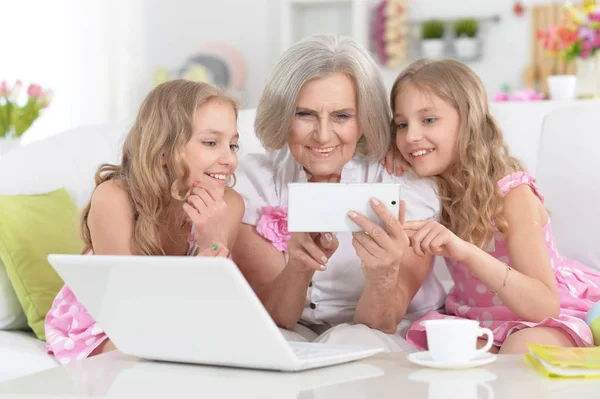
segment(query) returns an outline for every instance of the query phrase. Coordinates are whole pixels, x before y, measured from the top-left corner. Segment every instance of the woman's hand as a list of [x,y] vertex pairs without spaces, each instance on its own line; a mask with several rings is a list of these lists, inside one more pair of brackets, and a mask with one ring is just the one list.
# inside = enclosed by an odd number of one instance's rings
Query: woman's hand
[[293,233],[288,245],[289,264],[296,266],[302,271],[313,271],[318,270],[322,271],[326,270],[326,265],[328,261],[338,248],[339,243],[335,235],[331,233]]
[[388,150],[385,156],[380,162],[386,167],[386,171],[391,175],[402,176],[409,166],[399,152],[395,144],[396,143],[392,143],[392,147]]
[[201,252],[207,249],[212,249],[214,245],[223,245],[228,242],[228,224],[226,219],[228,210],[228,206],[223,197],[223,195],[218,193],[214,188],[208,187],[201,187],[195,186],[186,200],[183,204],[183,209],[188,215],[192,223],[192,231],[194,238]]
[[375,278],[390,278],[390,282],[396,283],[396,277],[404,252],[408,249],[410,244],[409,239],[402,226],[405,218],[405,202],[400,200],[400,214],[399,218],[389,212],[387,208],[379,200],[371,199],[371,205],[376,214],[385,224],[385,229],[374,223],[364,216],[353,211],[348,213],[353,222],[362,228],[363,232],[353,232],[353,246],[362,263],[363,271],[368,279],[371,275]]
[[404,229],[408,235],[415,254],[422,256],[426,254],[446,257],[463,262],[470,252],[472,245],[456,236],[456,235],[438,222],[424,220],[426,221],[409,221],[404,224]]

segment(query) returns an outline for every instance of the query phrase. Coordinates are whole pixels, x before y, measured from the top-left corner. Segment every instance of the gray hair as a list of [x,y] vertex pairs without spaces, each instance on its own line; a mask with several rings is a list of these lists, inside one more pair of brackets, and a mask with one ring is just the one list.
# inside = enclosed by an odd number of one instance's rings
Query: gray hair
[[270,74],[258,104],[256,113],[255,128],[256,135],[267,150],[282,149],[287,143],[292,121],[295,114],[299,92],[304,84],[313,79],[326,77],[337,72],[345,73],[353,80],[357,91],[358,118],[363,135],[357,146],[357,153],[380,159],[389,148],[391,137],[390,131],[391,113],[388,104],[387,95],[380,70],[370,54],[357,42],[351,38],[320,35],[315,35],[297,42],[284,52]]

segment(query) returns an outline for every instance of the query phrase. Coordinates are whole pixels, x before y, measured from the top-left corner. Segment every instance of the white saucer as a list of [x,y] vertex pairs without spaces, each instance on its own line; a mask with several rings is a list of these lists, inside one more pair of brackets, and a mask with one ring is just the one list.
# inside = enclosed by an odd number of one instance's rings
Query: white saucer
[[421,366],[439,369],[466,369],[485,365],[494,362],[497,358],[497,356],[488,352],[482,354],[468,361],[452,362],[442,362],[434,361],[429,352],[425,351],[423,352],[415,352],[408,355],[408,360],[413,363]]

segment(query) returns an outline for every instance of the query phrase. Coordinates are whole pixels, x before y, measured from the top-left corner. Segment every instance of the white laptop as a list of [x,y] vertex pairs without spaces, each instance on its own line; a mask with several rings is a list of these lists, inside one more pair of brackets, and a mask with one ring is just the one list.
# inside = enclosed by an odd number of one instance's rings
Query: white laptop
[[126,256],[76,255],[51,255],[47,256],[49,262],[122,353],[147,359],[200,364],[291,371],[296,371],[343,363],[367,357],[382,351],[382,349],[356,345],[337,345],[287,342],[235,264],[230,259],[209,257]]

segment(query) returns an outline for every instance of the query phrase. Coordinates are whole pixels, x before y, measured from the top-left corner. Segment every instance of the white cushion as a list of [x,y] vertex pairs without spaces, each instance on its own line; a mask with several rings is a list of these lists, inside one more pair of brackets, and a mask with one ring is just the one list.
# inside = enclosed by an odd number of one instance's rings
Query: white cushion
[[21,330],[28,329],[28,326],[26,317],[9,278],[4,264],[0,261],[0,330]]
[[576,260],[588,266],[600,269],[600,136],[599,132],[600,120],[600,105],[596,103],[578,105],[554,111],[546,116],[543,123],[538,155],[537,180],[541,191],[546,198],[546,204],[551,214],[551,218],[558,249],[562,256]]
[[90,193],[94,183],[94,175],[97,168],[102,162],[117,162],[122,139],[127,128],[122,124],[83,127],[70,130],[43,140],[34,142],[9,152],[0,159],[0,194],[34,194],[45,193],[63,187],[72,195],[79,207],[83,207],[89,199]]

